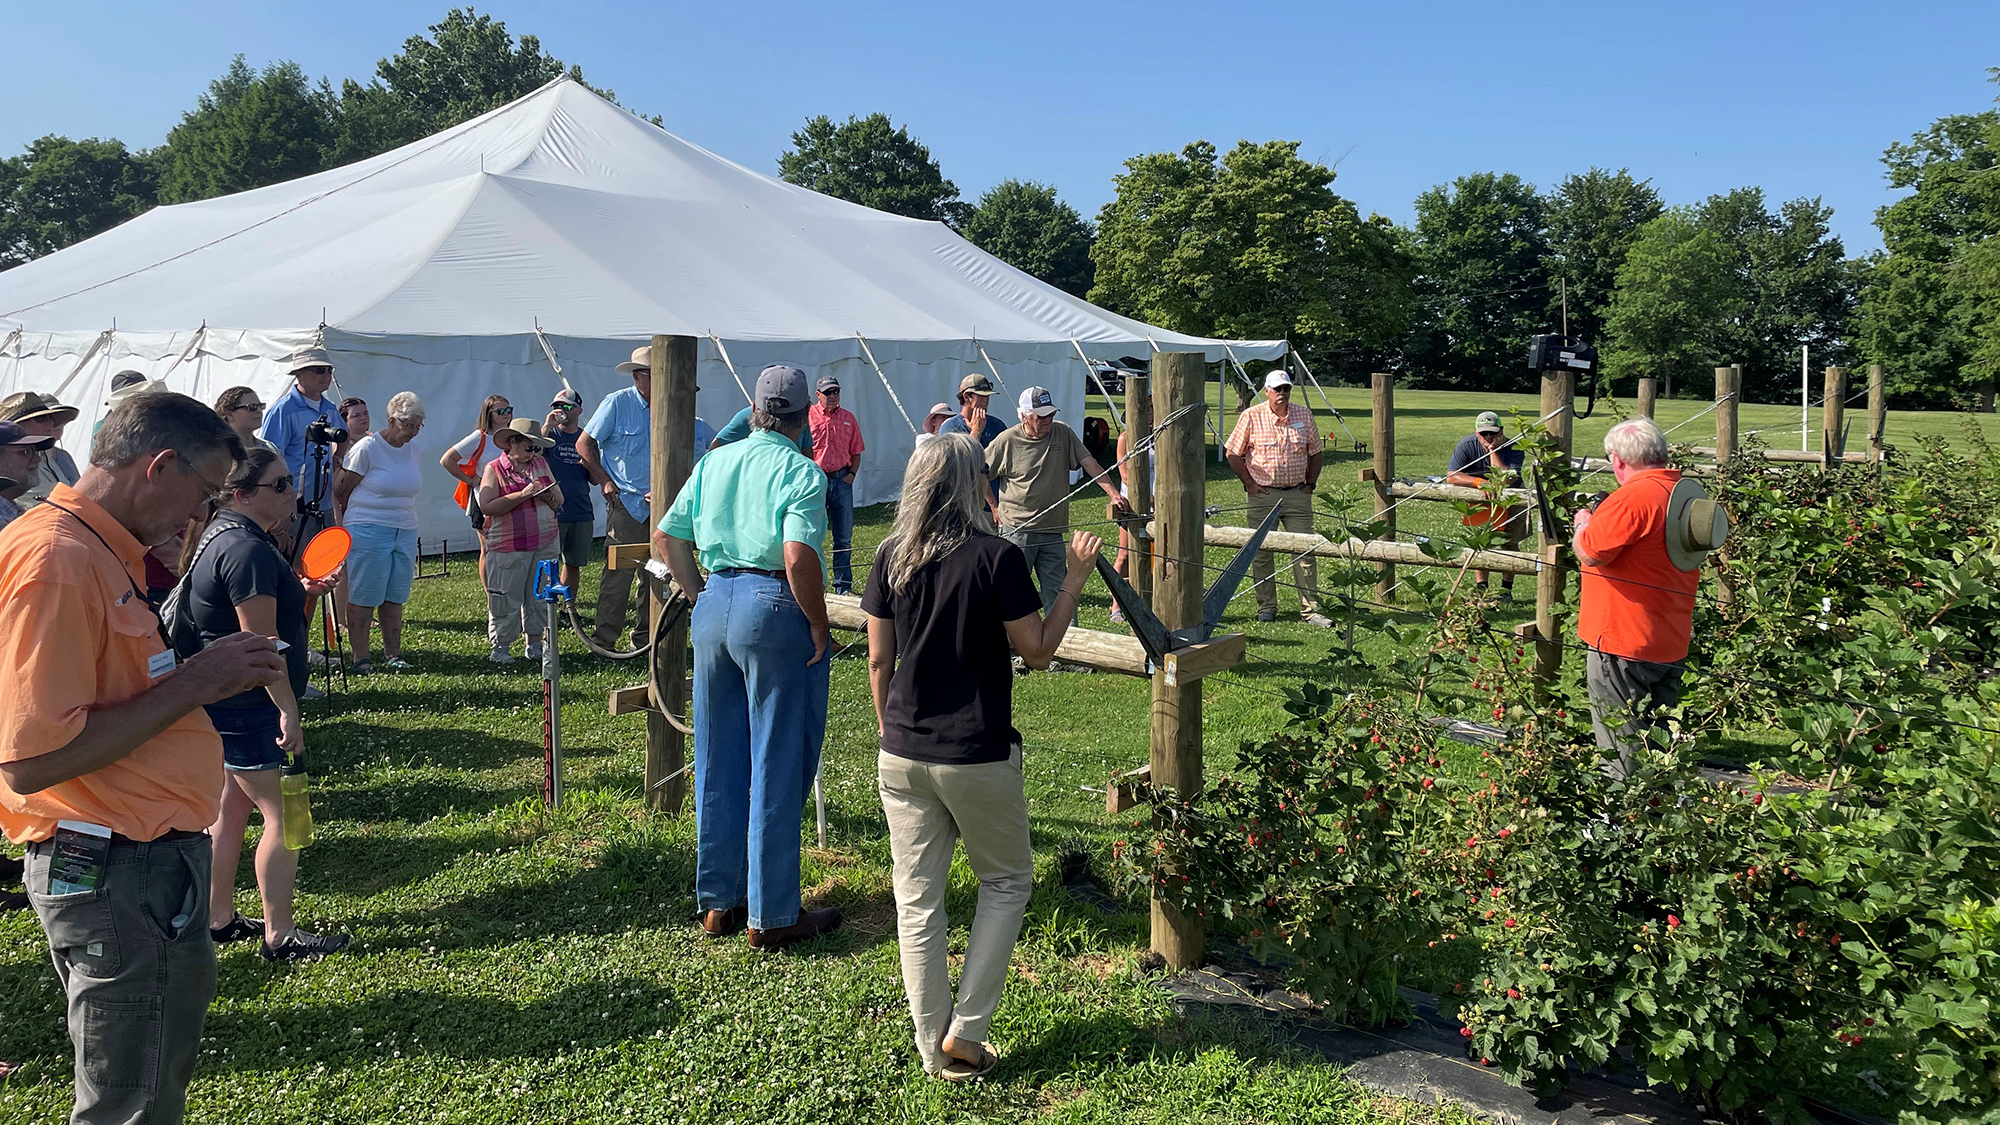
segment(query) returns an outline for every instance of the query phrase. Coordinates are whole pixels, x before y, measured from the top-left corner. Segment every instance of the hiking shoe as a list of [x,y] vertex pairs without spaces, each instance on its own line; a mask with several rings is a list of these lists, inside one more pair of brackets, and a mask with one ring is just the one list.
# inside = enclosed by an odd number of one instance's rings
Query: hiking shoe
[[1271,623],[1276,621],[1276,614],[1275,610],[1267,609],[1260,609],[1257,614],[1257,621],[1263,623]]
[[325,691],[314,685],[308,684],[298,697],[302,701],[308,701],[324,699],[327,697]]
[[525,651],[525,657],[528,661],[538,663],[542,661],[543,657],[543,650],[541,646],[536,645],[527,647]]
[[214,945],[227,944],[255,938],[261,939],[265,933],[265,925],[262,919],[250,918],[236,912],[228,923],[221,927],[211,927],[211,938]]
[[754,928],[748,930],[747,942],[752,949],[767,951],[779,949],[796,942],[807,940],[839,928],[843,920],[841,912],[836,907],[804,911],[796,922],[788,926],[762,930]]
[[262,957],[270,962],[313,960],[344,950],[351,941],[350,935],[318,935],[300,929],[296,929],[276,947],[266,943],[261,944]]
[[493,649],[489,656],[490,662],[496,665],[513,665],[517,660],[505,649]]

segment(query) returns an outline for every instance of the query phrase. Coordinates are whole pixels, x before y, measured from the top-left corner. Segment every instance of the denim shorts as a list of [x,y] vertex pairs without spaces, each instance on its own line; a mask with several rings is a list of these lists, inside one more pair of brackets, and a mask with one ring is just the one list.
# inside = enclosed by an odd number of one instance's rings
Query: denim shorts
[[352,545],[346,564],[349,601],[355,606],[373,607],[388,603],[403,604],[409,599],[414,572],[417,530],[392,528],[382,525],[357,523],[349,526]]
[[280,768],[284,763],[285,753],[277,743],[281,736],[279,711],[274,703],[259,707],[206,707],[207,712],[223,743],[225,767],[230,770],[249,772]]

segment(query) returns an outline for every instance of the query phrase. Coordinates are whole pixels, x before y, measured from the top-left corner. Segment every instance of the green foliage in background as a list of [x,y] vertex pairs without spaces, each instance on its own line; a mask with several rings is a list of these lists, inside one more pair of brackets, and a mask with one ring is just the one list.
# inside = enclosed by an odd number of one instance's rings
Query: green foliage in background
[[875,113],[837,123],[824,114],[811,118],[791,136],[793,146],[778,157],[779,173],[787,182],[868,207],[911,218],[960,223],[968,211],[955,184],[944,177],[929,148],[910,134],[906,126],[896,126],[887,114]]
[[1037,278],[1080,298],[1088,295],[1095,272],[1089,251],[1095,235],[1092,226],[1072,207],[1059,198],[1055,186],[1009,179],[984,192],[964,221],[961,232],[973,244]]

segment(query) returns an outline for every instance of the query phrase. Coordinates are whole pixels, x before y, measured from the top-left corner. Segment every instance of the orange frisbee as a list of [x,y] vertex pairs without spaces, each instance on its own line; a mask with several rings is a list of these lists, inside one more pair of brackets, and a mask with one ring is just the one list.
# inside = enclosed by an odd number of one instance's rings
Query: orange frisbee
[[344,562],[351,548],[351,535],[345,528],[331,527],[321,531],[310,540],[302,554],[303,574],[309,581],[317,581],[328,576]]

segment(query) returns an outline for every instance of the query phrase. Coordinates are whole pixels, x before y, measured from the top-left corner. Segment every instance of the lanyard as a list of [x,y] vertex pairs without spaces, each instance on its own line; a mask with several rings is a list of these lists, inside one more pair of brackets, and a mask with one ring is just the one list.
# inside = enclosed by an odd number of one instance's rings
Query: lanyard
[[[112,554],[122,575],[126,577],[134,595],[143,604],[150,606],[150,602],[145,593],[132,578],[122,559],[97,530],[77,512],[51,500],[44,500],[47,504],[73,517],[101,543],[107,552]],[[156,631],[169,650],[174,646],[167,635],[163,624],[156,615]]]

